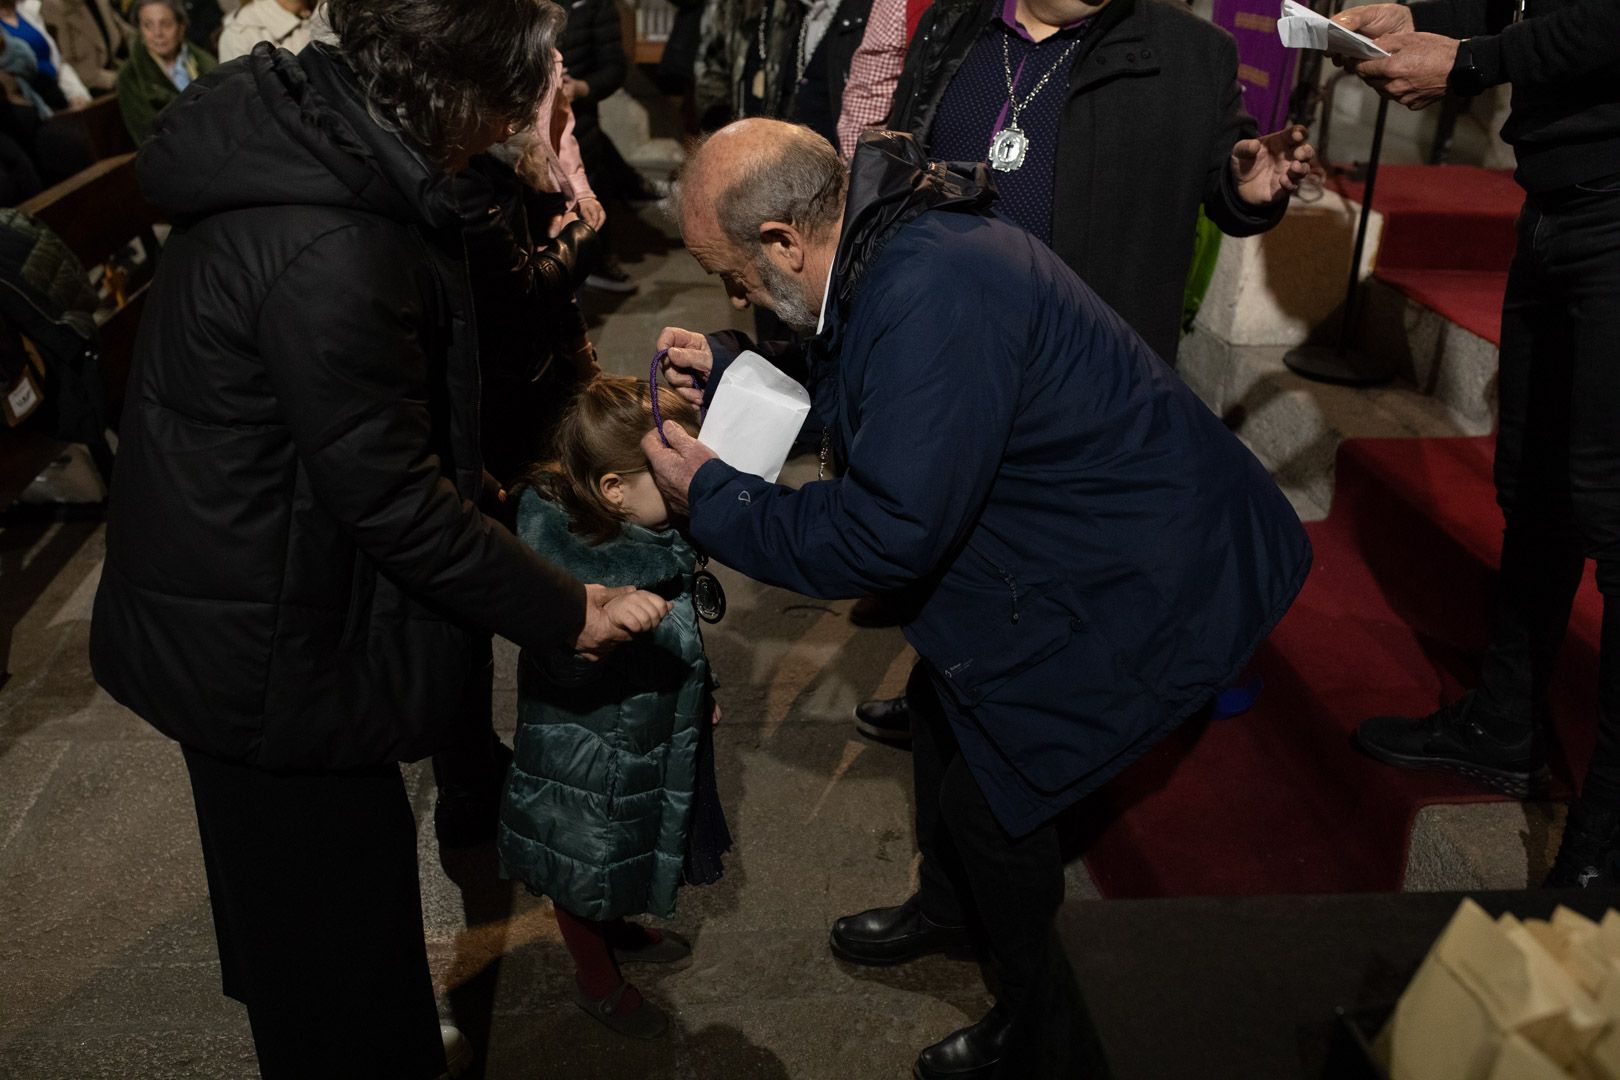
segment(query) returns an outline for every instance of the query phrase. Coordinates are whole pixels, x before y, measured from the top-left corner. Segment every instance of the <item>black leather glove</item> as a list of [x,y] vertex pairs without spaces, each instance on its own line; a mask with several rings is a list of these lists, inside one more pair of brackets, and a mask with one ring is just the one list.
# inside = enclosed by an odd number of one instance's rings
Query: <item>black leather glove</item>
[[543,248],[534,254],[531,261],[541,291],[552,296],[571,296],[581,287],[585,279],[598,265],[601,256],[599,234],[582,220],[576,219],[566,225],[560,233]]

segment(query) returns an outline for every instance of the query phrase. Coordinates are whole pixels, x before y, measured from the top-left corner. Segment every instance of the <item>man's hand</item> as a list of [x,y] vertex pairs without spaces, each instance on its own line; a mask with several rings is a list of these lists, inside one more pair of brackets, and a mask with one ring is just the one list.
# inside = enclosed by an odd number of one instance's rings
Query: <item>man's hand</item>
[[590,228],[600,232],[606,220],[606,212],[600,200],[592,196],[578,200],[575,209],[578,214]]
[[667,382],[684,398],[696,406],[702,407],[704,396],[702,386],[709,378],[713,365],[713,358],[707,338],[703,334],[668,326],[661,333],[656,344],[656,350],[669,350],[662,364],[662,372]]
[[677,423],[667,421],[662,429],[671,446],[665,447],[655,429],[642,438],[641,447],[649,462],[652,476],[671,514],[689,515],[689,489],[693,478],[702,465],[718,457],[710,448],[692,437]]
[[1260,138],[1241,140],[1232,147],[1231,167],[1239,198],[1253,206],[1267,206],[1287,199],[1311,172],[1316,150],[1306,142],[1307,132],[1303,126],[1296,125]]
[[582,80],[576,79],[565,73],[560,88],[563,95],[570,103],[589,96],[589,85]]
[[[1385,35],[1411,32],[1415,28],[1410,9],[1404,5],[1395,3],[1380,3],[1349,8],[1333,18],[1344,27],[1376,41]],[[1376,42],[1387,49],[1382,41]]]
[[672,605],[658,596],[629,587],[610,588],[596,584],[586,584],[585,624],[575,644],[575,651],[586,659],[599,660],[618,645],[630,640],[633,635],[653,630],[671,610]]
[[1449,75],[1455,63],[1459,41],[1445,36],[1426,33],[1404,32],[1385,35],[1377,44],[1390,53],[1390,57],[1359,61],[1347,67],[1376,90],[1412,110],[1419,110],[1442,99],[1447,92]]

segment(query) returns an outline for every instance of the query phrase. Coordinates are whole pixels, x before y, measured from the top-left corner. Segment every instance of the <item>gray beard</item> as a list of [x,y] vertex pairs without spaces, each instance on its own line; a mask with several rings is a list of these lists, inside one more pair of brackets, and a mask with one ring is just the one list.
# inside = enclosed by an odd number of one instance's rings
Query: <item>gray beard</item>
[[765,256],[756,259],[756,269],[760,276],[762,287],[770,301],[770,308],[784,324],[796,331],[814,333],[820,321],[818,314],[812,311],[807,300],[794,281]]

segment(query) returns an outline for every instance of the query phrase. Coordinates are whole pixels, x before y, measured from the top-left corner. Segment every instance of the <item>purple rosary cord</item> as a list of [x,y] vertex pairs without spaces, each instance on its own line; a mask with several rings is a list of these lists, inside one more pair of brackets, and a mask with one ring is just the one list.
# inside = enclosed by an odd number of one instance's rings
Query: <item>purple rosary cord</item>
[[[660,367],[670,350],[667,348],[657,351],[652,360],[649,377],[649,385],[653,420],[660,439],[665,447],[669,448],[670,444],[663,431],[663,420],[659,403],[659,390],[658,376]],[[705,381],[694,376],[693,383],[695,388],[702,389]],[[706,413],[706,407],[700,411],[700,420]]]
[[668,348],[659,351],[653,356],[649,378],[649,383],[653,420],[660,439],[665,447],[669,448],[670,444],[663,431],[663,420],[659,403],[659,393],[658,374],[661,363],[668,356]]

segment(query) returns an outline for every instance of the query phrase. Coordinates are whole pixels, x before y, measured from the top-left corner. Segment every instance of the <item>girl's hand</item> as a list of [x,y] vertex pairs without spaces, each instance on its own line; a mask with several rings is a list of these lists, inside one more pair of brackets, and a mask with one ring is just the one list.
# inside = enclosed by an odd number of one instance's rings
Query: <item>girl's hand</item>
[[581,219],[594,230],[600,231],[606,220],[606,215],[604,207],[598,199],[593,196],[578,200],[575,209]]
[[631,587],[608,588],[598,584],[587,584],[584,626],[575,644],[575,651],[587,659],[599,660],[620,644],[629,641],[634,634],[653,629],[671,609],[671,605],[656,595],[639,591]]
[[617,627],[632,635],[649,632],[655,629],[672,609],[672,604],[652,593],[637,590],[612,597],[605,606],[604,613]]
[[718,726],[721,722],[722,716],[721,707],[718,701],[714,701],[711,718],[711,726]]

